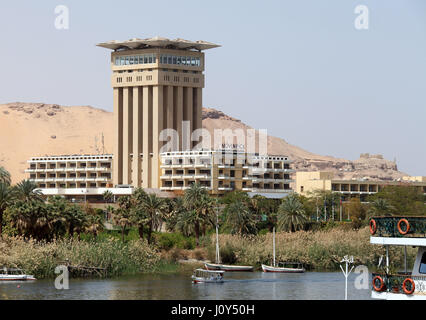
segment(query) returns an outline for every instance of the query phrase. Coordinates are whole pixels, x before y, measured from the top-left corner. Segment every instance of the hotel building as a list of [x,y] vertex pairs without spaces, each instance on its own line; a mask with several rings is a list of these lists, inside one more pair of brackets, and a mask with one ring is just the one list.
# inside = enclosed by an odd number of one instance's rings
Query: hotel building
[[417,188],[423,192],[426,196],[426,177],[414,177],[412,180],[411,177],[405,177],[400,181],[389,181],[367,180],[347,180],[335,179],[333,172],[316,171],[318,172],[296,172],[296,192],[305,195],[309,195],[309,192],[312,192],[316,190],[330,191],[342,194],[342,201],[350,200],[350,198],[360,198],[361,202],[366,202],[368,196],[376,193],[383,189],[386,186],[412,186]]
[[[245,191],[252,195],[261,195],[271,198],[282,198],[292,191],[290,184],[294,182],[291,175],[295,172],[290,167],[291,162],[288,157],[280,156],[262,156],[235,150],[226,150],[210,151],[202,150],[200,151],[185,151],[162,153],[160,156],[161,160],[160,188],[146,189],[165,197],[170,197],[181,194],[194,183],[198,183],[207,188],[212,195],[222,195],[228,191],[239,190]],[[76,155],[69,156],[34,157],[29,160],[27,172],[30,180],[36,183],[44,195],[64,195],[70,198],[78,198],[93,201],[102,201],[102,195],[107,189],[116,195],[132,194],[133,187],[113,187],[113,155]]]
[[174,151],[192,149],[192,145],[188,145],[183,138],[185,120],[189,134],[202,127],[202,90],[204,86],[205,55],[202,51],[220,46],[203,41],[189,41],[181,39],[172,40],[164,38],[157,37],[148,39],[133,39],[126,41],[112,41],[96,45],[113,51],[111,55],[112,81],[114,101],[114,159],[113,182],[114,186],[125,185],[147,188],[161,188],[160,150],[164,143],[160,138],[160,134],[163,129],[173,129],[177,131],[179,138]]
[[[282,198],[292,191],[290,185],[293,181],[291,176],[294,171],[290,167],[290,158],[283,156],[273,156],[250,153],[236,149],[211,151],[203,150],[192,150],[197,142],[189,142],[186,138],[196,130],[202,128],[202,90],[204,86],[205,55],[202,51],[220,46],[203,41],[194,42],[180,39],[172,40],[157,37],[149,39],[133,39],[126,41],[111,41],[97,45],[111,50],[112,83],[114,100],[114,155],[97,155],[34,157],[28,161],[29,167],[26,171],[30,180],[36,183],[44,195],[64,195],[72,199],[84,197],[84,200],[102,201],[102,193],[108,190],[117,195],[131,194],[135,188],[140,187],[163,196],[168,197],[183,193],[190,185],[197,182],[209,189],[211,194],[220,195],[233,190],[243,190],[252,195],[258,194],[273,198]],[[173,129],[179,136],[171,151],[160,153],[164,143],[160,133],[165,129]]]

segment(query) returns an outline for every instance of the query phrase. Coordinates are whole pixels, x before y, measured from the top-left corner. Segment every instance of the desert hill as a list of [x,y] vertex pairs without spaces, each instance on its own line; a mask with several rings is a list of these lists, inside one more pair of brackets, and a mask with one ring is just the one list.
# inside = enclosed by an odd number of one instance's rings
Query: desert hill
[[[39,103],[21,103],[17,102],[0,105],[0,165],[10,171],[14,182],[17,182],[25,178],[26,161],[33,156],[112,153],[113,135],[113,113],[88,106],[78,106],[68,107]],[[364,154],[357,160],[353,161],[326,156],[317,155],[290,144],[280,138],[268,136],[268,153],[276,155],[286,155],[294,160],[294,166],[297,170],[306,171],[325,170],[335,172],[339,178],[361,178],[368,177],[374,179],[392,180],[400,178],[406,174],[398,171],[395,163],[384,159],[379,155],[372,155]],[[218,110],[206,107],[203,111],[203,126],[213,134],[214,129],[241,129],[246,130],[251,128],[239,120],[231,117]]]

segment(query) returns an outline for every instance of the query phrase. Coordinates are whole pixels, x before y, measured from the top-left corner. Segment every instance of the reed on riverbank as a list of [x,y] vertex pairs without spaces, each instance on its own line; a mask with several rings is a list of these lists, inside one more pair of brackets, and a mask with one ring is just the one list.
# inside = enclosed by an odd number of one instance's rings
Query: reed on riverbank
[[66,239],[49,242],[38,242],[31,240],[27,241],[18,237],[4,237],[0,242],[0,266],[17,267],[22,269],[38,278],[52,278],[56,276],[54,272],[56,267],[62,264],[67,258],[73,265],[97,267],[106,269],[107,276],[112,277],[139,273],[144,272],[154,272],[162,266],[160,256],[155,248],[140,240],[135,240],[124,243],[119,240],[113,239],[106,239],[99,241],[81,241],[74,239]]
[[[346,255],[354,256],[356,264],[372,267],[376,266],[381,255],[385,254],[384,246],[370,245],[370,235],[368,227],[357,230],[347,230],[338,226],[327,231],[300,231],[291,233],[285,232],[276,233],[276,261],[301,261],[308,270],[325,271],[340,270],[339,261]],[[272,242],[273,243],[272,233],[265,234],[267,235],[247,236],[220,234],[220,240],[221,254],[223,262],[247,265],[252,265],[258,267],[262,264],[270,264],[273,258]],[[400,247],[390,246],[391,261],[394,267],[399,268],[403,266],[404,254]],[[213,234],[209,248],[209,258],[214,260],[215,240]],[[416,250],[410,247],[408,251],[408,264],[413,263]]]

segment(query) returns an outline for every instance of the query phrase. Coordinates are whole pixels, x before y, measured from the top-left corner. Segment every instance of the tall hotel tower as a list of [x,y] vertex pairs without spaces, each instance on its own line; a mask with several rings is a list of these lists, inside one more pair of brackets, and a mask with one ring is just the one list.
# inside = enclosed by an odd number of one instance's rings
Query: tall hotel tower
[[157,37],[149,39],[133,39],[126,41],[112,41],[98,44],[97,46],[113,50],[111,54],[112,78],[112,85],[114,93],[114,140],[113,177],[113,185],[131,185],[135,187],[152,188],[160,188],[161,165],[159,152],[164,143],[160,139],[160,132],[164,129],[174,129],[179,133],[179,139],[177,149],[181,150],[187,148],[182,141],[182,121],[188,121],[190,132],[202,127],[202,90],[204,86],[204,79],[205,57],[202,51],[220,46],[202,41],[193,42],[181,39],[171,40]]

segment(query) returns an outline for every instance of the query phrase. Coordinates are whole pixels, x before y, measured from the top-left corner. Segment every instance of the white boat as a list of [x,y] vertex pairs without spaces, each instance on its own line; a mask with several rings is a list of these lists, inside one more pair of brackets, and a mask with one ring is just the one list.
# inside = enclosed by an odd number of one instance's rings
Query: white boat
[[263,272],[288,273],[304,273],[305,271],[302,264],[298,262],[280,262],[276,263],[275,241],[275,227],[273,230],[273,262],[272,266],[270,266],[262,264],[262,268]]
[[230,265],[221,264],[205,263],[205,268],[208,270],[219,270],[231,272],[233,271],[236,272],[248,272],[253,271],[254,267],[250,266],[246,266]]
[[36,280],[36,278],[32,275],[26,275],[21,269],[15,268],[7,268],[5,267],[0,269],[0,281],[23,281]]
[[[370,219],[370,243],[385,246],[386,250],[385,266],[381,267],[382,258],[378,264],[383,271],[372,273],[372,292],[371,297],[376,299],[393,300],[426,300],[426,217],[374,217]],[[405,258],[405,263],[403,272],[390,272],[390,268],[389,246],[404,246]],[[407,246],[418,247],[417,257],[410,272],[407,263]]]
[[224,271],[213,271],[201,269],[195,269],[193,276],[192,274],[192,279],[193,283],[223,283],[223,277]]
[[205,263],[205,268],[208,270],[219,270],[233,272],[249,272],[253,271],[254,267],[252,266],[227,265],[221,263],[219,245],[218,225],[218,221],[217,220],[216,227],[216,252],[215,263]]

